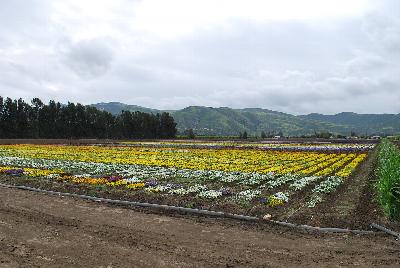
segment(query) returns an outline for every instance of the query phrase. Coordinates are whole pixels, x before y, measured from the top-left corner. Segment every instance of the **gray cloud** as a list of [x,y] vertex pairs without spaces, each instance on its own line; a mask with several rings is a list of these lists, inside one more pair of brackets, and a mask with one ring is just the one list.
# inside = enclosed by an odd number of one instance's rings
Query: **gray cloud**
[[70,45],[66,48],[64,48],[64,60],[67,66],[79,76],[84,79],[92,79],[103,75],[110,69],[113,58],[113,52],[109,45],[110,40],[95,39],[90,40],[84,40]]
[[122,0],[113,2],[113,7],[103,9],[95,2],[87,8],[94,14],[88,14],[73,6],[69,7],[64,1],[16,0],[7,0],[0,10],[0,93],[4,96],[31,98],[37,95],[45,100],[52,98],[62,101],[79,101],[87,104],[102,101],[117,101],[157,108],[175,109],[193,105],[244,107],[259,107],[299,114],[312,112],[331,113],[346,111],[377,113],[399,113],[400,87],[400,28],[398,2],[393,0],[381,1],[376,9],[364,14],[333,20],[303,20],[259,21],[242,18],[231,18],[223,23],[201,28],[172,38],[160,37],[135,27],[134,2]]

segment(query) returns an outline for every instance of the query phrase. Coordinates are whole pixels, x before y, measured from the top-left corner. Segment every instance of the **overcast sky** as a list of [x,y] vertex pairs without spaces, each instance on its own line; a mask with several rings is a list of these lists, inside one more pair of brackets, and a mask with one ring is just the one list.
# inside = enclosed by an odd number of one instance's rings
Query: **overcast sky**
[[53,99],[63,102],[71,101],[86,104],[115,101],[162,109],[179,109],[193,104],[216,107],[225,106],[236,108],[258,107],[298,114],[316,112],[330,114],[345,111],[364,113],[400,113],[400,0],[394,0],[163,0],[0,0],[0,95],[15,98],[21,97],[28,101],[36,96],[46,101]]

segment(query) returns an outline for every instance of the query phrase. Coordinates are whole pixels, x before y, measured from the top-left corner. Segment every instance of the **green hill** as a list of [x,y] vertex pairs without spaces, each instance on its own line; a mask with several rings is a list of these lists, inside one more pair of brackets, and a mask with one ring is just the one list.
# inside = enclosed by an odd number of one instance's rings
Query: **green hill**
[[189,128],[193,128],[196,133],[203,135],[238,135],[239,132],[247,131],[250,135],[260,135],[261,131],[277,133],[281,131],[286,135],[298,135],[314,133],[314,129],[318,132],[323,130],[329,126],[323,123],[315,123],[289,114],[281,113],[264,109],[253,108],[241,109],[233,109],[224,107],[218,108],[192,106],[181,110],[175,111],[173,115],[178,125],[178,130],[183,130]]
[[[400,114],[360,114],[349,112],[343,112],[338,114],[332,115],[325,115],[314,113],[308,115],[298,116],[301,118],[308,120],[328,122],[334,124],[346,125],[350,130],[362,135],[381,134],[389,134],[391,135],[400,133]],[[336,131],[340,131],[340,129],[335,129]]]
[[125,104],[118,102],[110,102],[106,103],[103,102],[95,104],[91,105],[93,106],[100,110],[104,110],[109,112],[115,115],[115,114],[119,114],[122,110],[131,111],[138,111],[148,113],[155,113],[159,112],[158,110],[139,106],[135,105],[131,105]]
[[[183,109],[167,111],[173,115],[177,124],[178,131],[183,132],[185,129],[192,128],[197,135],[238,135],[239,132],[247,131],[251,135],[260,135],[261,131],[274,133],[283,132],[284,135],[296,136],[313,134],[316,132],[329,132],[337,134],[348,135],[354,131],[357,135],[372,134],[391,134],[400,133],[400,115],[390,114],[368,114],[342,113],[334,115],[311,114],[298,116],[259,108],[234,109],[226,107],[217,108],[200,106],[191,106]],[[93,104],[97,108],[108,111],[114,114],[118,114],[123,110],[147,112],[148,113],[158,113],[164,111],[114,102],[107,103]]]

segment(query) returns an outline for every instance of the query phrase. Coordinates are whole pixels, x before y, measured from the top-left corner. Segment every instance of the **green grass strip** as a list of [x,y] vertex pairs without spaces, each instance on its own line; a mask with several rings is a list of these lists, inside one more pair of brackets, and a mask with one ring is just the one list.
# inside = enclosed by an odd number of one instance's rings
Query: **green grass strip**
[[400,219],[400,151],[395,144],[386,139],[383,139],[378,148],[378,164],[376,172],[378,179],[376,186],[377,189],[379,202],[382,207],[384,212],[389,219],[399,221]]

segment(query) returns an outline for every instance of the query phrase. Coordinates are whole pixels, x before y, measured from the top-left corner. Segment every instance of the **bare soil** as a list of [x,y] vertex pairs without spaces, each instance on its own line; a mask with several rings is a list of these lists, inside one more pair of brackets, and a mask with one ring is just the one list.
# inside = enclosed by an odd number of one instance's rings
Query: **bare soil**
[[0,267],[296,267],[300,266],[323,267],[356,266],[367,267],[400,267],[400,244],[390,237],[373,235],[325,234],[300,232],[264,223],[245,223],[231,220],[177,215],[161,215],[71,198],[52,196],[20,190],[0,187]]

